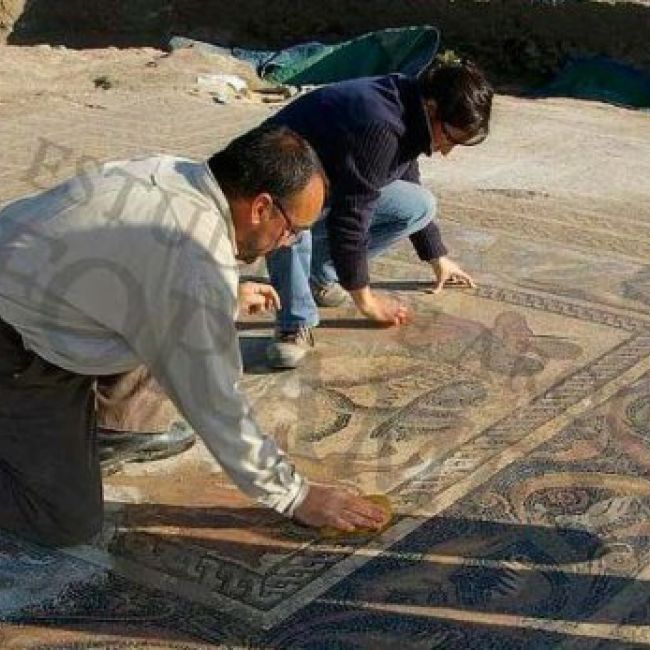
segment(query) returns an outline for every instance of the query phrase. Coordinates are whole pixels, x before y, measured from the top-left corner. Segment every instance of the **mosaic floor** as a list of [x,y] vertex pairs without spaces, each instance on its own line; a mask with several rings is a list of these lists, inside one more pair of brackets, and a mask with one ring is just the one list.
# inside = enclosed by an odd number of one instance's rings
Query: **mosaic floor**
[[635,311],[615,310],[538,291],[486,284],[474,291],[449,291],[440,300],[423,291],[423,281],[384,281],[400,291],[418,313],[414,325],[401,330],[369,329],[348,310],[328,313],[319,334],[319,354],[298,373],[268,374],[260,361],[269,323],[244,323],[242,333],[247,369],[246,384],[260,418],[310,477],[389,495],[398,514],[390,528],[374,538],[328,540],[249,504],[229,485],[200,448],[182,461],[180,471],[168,473],[158,463],[113,477],[107,486],[109,517],[103,541],[54,554],[8,539],[1,542],[0,575],[21,627],[4,628],[5,648],[28,634],[29,645],[14,647],[84,648],[141,647],[246,646],[277,648],[417,648],[624,647],[633,642],[650,642],[650,587],[650,316]]
[[[310,478],[389,496],[397,516],[385,533],[367,538],[327,539],[254,506],[235,490],[200,445],[178,459],[129,468],[106,481],[107,519],[103,538],[94,545],[51,552],[8,537],[0,538],[0,648],[101,650],[116,648],[297,648],[314,649],[633,648],[650,646],[650,267],[648,263],[650,213],[640,187],[626,197],[634,209],[625,217],[620,189],[614,235],[605,197],[590,204],[561,193],[544,195],[545,182],[509,176],[498,151],[490,152],[496,171],[489,177],[460,157],[458,168],[474,180],[466,192],[451,171],[442,198],[445,238],[455,255],[480,279],[477,290],[448,290],[438,297],[427,292],[427,273],[404,245],[374,262],[373,276],[379,289],[396,292],[410,303],[417,316],[413,324],[398,330],[372,329],[349,308],[323,311],[317,353],[299,372],[268,373],[262,355],[271,330],[268,320],[242,323],[241,340],[246,366],[245,384],[259,419]],[[501,108],[513,115],[521,110],[555,119],[553,103],[546,108],[513,102]],[[650,138],[637,137],[631,144],[650,172]],[[557,140],[573,132],[575,124],[562,121]],[[435,175],[432,162],[423,168],[425,182]],[[594,108],[582,118],[601,119]]]

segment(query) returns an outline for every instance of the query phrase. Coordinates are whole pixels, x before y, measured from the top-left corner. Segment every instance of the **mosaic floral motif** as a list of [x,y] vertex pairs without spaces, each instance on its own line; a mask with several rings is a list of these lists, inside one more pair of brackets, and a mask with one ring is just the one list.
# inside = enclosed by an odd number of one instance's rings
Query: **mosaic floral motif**
[[650,444],[650,394],[638,398],[627,407],[627,413],[628,421],[632,428]]
[[398,443],[415,435],[425,435],[446,430],[452,430],[461,423],[466,409],[478,405],[487,398],[487,390],[480,381],[452,383],[419,396],[371,431],[369,438]]
[[585,513],[591,505],[601,502],[604,497],[602,493],[571,487],[555,487],[541,490],[531,495],[523,505],[530,512],[535,513],[535,519],[539,521],[544,520],[553,521],[556,516],[565,515],[580,515]]

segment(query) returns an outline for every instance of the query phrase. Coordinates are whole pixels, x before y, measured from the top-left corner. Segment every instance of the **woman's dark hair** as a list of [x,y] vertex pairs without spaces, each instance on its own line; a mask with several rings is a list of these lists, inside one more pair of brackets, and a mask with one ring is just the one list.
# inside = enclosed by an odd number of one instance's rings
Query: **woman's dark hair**
[[251,197],[266,192],[279,200],[287,200],[305,188],[308,183],[315,174],[320,175],[325,182],[326,177],[317,154],[305,139],[287,127],[263,124],[230,142],[226,148],[213,155],[209,160],[208,164],[218,183],[225,194],[232,198]]
[[421,94],[425,100],[435,100],[437,107],[437,117],[440,121],[469,133],[483,133],[487,135],[494,91],[481,70],[474,64],[466,59],[452,62],[443,62],[435,61],[422,71],[418,77],[418,83]]

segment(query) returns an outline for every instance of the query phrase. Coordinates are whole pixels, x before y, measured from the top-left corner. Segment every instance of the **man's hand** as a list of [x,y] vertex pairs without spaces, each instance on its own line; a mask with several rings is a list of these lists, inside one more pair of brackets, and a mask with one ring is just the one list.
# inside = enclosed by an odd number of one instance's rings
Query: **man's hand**
[[238,302],[240,311],[248,315],[252,315],[266,312],[272,309],[279,310],[281,306],[280,300],[278,295],[274,288],[270,285],[253,282],[244,282],[239,285],[238,298]]
[[339,488],[310,484],[307,496],[303,502],[294,512],[295,519],[308,526],[319,528],[328,527],[352,533],[356,528],[376,530],[380,529],[386,522],[386,513],[382,508],[346,490]]
[[406,323],[410,320],[411,315],[407,306],[393,297],[372,292],[368,286],[361,289],[351,291],[350,293],[359,311],[369,319],[388,326],[398,326]]
[[431,261],[431,265],[436,276],[433,293],[439,294],[445,285],[450,286],[459,286],[476,287],[475,283],[471,276],[468,274],[459,266],[447,257],[444,256]]

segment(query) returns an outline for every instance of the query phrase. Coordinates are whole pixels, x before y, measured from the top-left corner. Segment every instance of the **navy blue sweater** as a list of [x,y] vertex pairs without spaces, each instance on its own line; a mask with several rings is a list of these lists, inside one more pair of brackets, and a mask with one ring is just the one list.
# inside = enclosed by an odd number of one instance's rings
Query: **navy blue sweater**
[[[382,187],[398,179],[419,183],[418,156],[423,153],[431,156],[431,137],[421,97],[414,80],[401,75],[384,76],[351,80],[319,88],[297,99],[267,121],[288,126],[306,138],[318,154],[331,183],[327,224],[332,257],[341,285],[349,290],[365,287],[369,282],[367,249],[369,225],[375,203]],[[436,223],[432,223],[410,237],[420,259],[427,261],[447,254]]]

